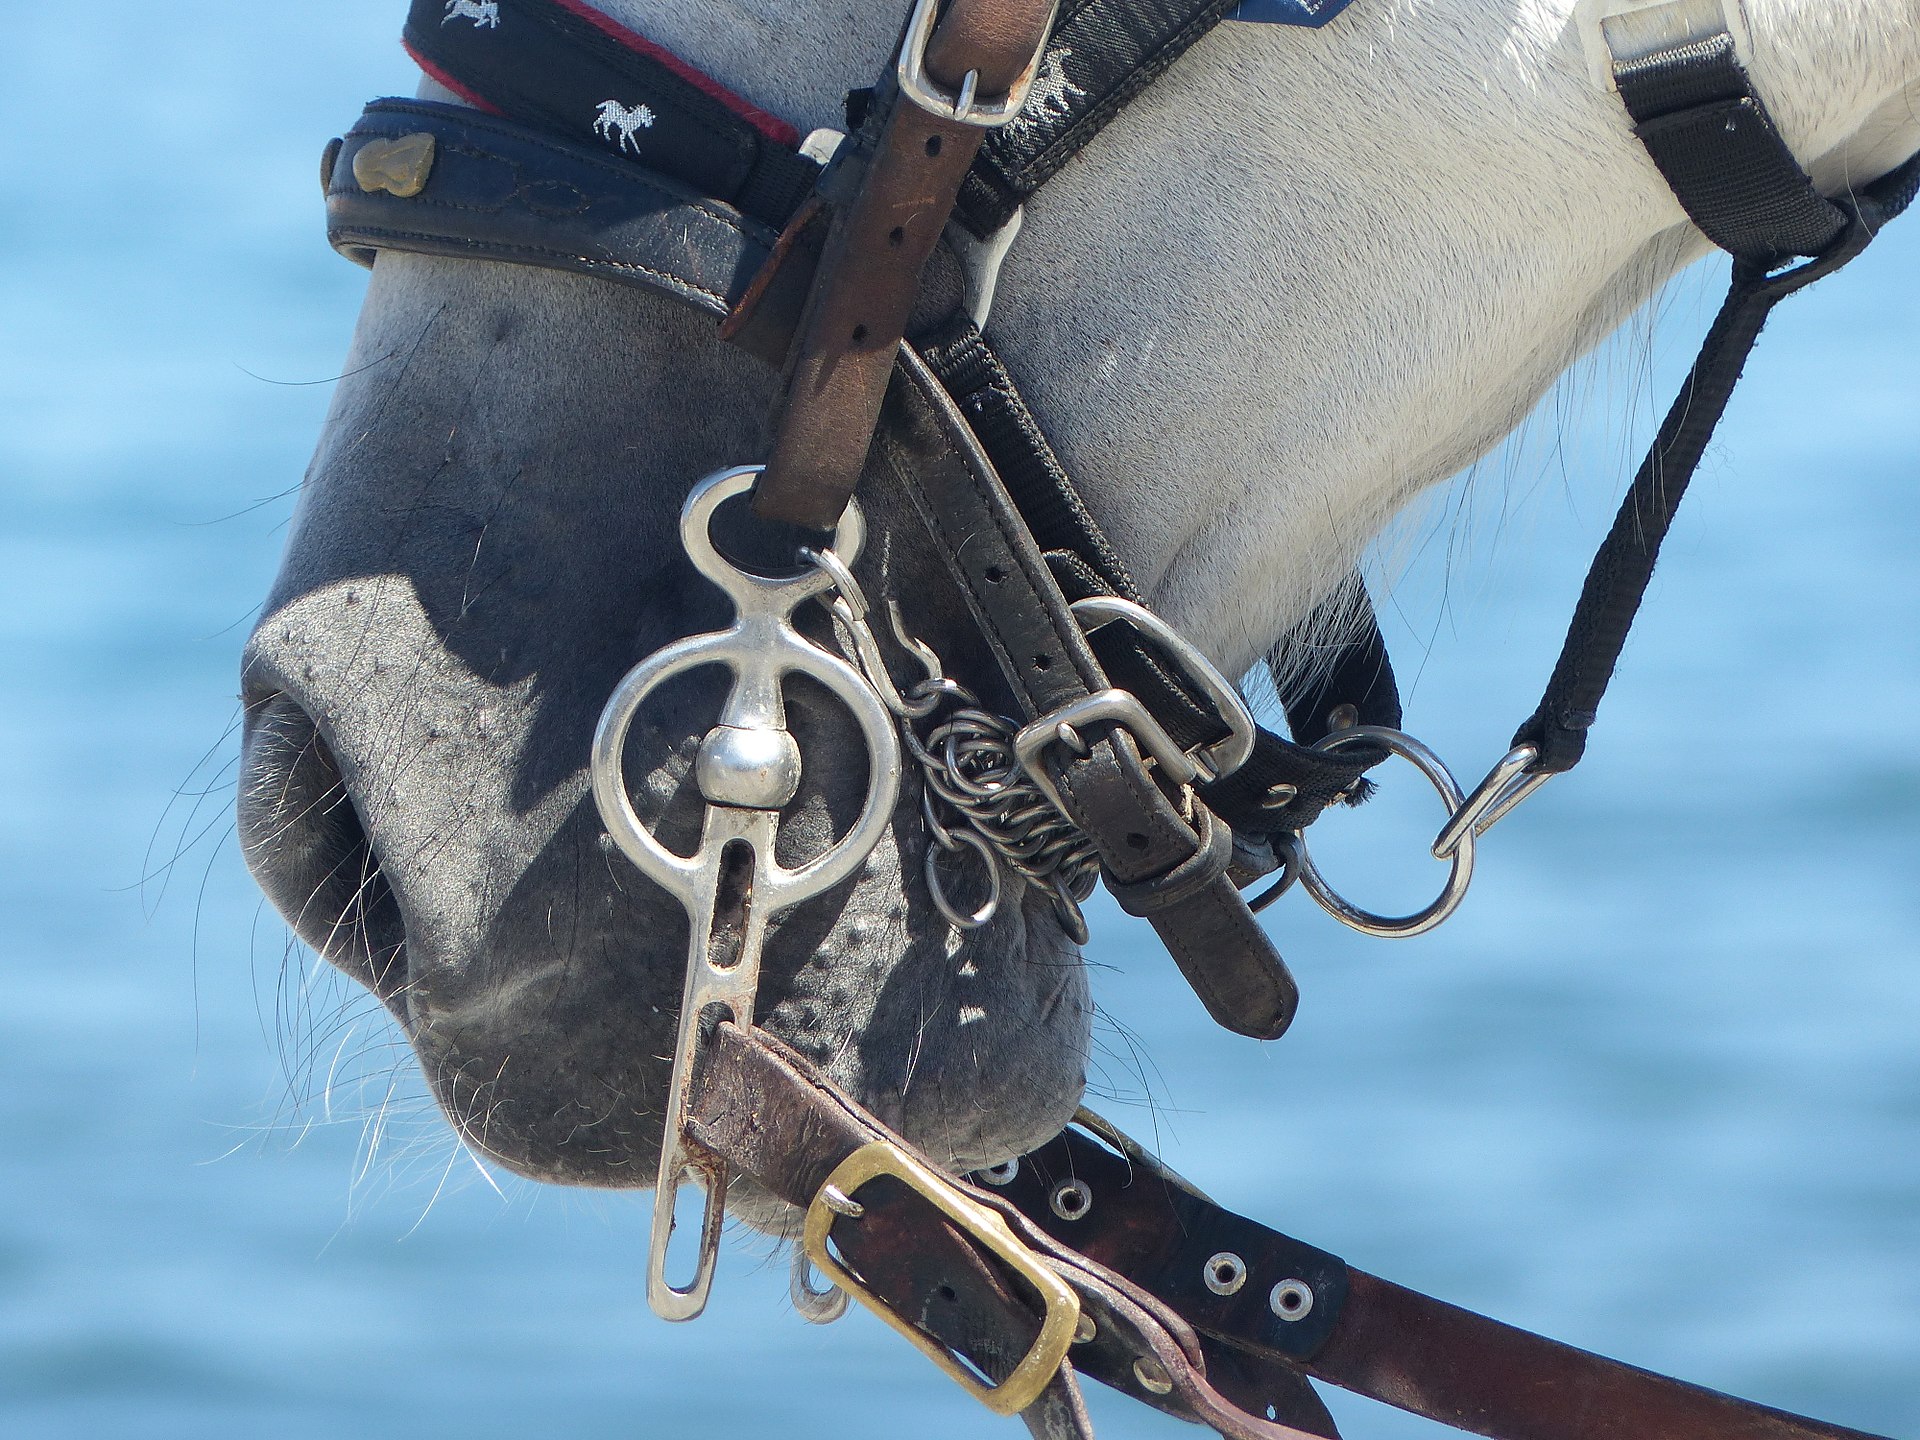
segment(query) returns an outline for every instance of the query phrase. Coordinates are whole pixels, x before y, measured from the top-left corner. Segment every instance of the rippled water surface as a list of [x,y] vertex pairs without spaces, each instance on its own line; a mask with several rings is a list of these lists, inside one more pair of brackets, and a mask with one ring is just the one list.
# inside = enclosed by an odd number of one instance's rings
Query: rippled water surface
[[[14,6],[0,70],[0,1166],[0,1435],[29,1437],[790,1435],[1009,1434],[865,1317],[816,1331],[791,1314],[782,1267],[745,1239],[731,1246],[711,1318],[679,1329],[652,1320],[640,1290],[646,1199],[564,1192],[486,1174],[450,1144],[381,1017],[313,967],[251,890],[229,835],[236,653],[269,576],[364,280],[322,242],[314,164],[366,95],[410,90],[396,0],[270,5]],[[1389,1277],[1623,1358],[1868,1429],[1920,1434],[1920,642],[1913,624],[1920,592],[1920,221],[1781,315],[1680,530],[1587,765],[1490,840],[1475,898],[1443,934],[1397,947],[1350,937],[1295,903],[1276,918],[1308,997],[1294,1034],[1266,1048],[1217,1035],[1142,932],[1101,911],[1099,1086],[1111,1111],[1222,1198]],[[1396,547],[1414,559],[1390,613],[1414,727],[1465,770],[1486,764],[1533,700],[1631,448],[1651,405],[1702,322],[1708,280],[1675,288],[1648,386],[1644,346],[1628,346]],[[1402,774],[1380,806],[1330,823],[1324,863],[1382,904],[1412,898],[1431,877],[1415,856],[1430,807]],[[1361,1401],[1340,1408],[1352,1437],[1441,1433]],[[1184,1434],[1171,1421],[1096,1399],[1108,1436]]]

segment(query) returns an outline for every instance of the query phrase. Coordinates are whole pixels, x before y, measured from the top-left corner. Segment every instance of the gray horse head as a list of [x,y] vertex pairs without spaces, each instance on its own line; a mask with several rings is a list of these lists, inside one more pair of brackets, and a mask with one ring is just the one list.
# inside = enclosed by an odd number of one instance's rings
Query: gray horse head
[[[583,1184],[646,1185],[653,1176],[686,939],[682,910],[607,845],[585,773],[596,716],[628,667],[667,641],[725,624],[726,603],[682,558],[675,517],[692,483],[715,469],[763,458],[771,376],[670,303],[575,276],[388,254],[376,267],[351,358],[301,499],[284,566],[247,653],[242,833],[254,872],[301,936],[383,1000],[405,1030],[441,1103],[470,1144],[523,1174]],[[1361,0],[1324,32],[1230,25],[1203,41],[1034,201],[999,290],[994,333],[1060,453],[1152,602],[1230,672],[1248,664],[1337,581],[1386,516],[1496,442],[1565,368],[1703,246],[1639,148],[1616,100],[1592,83],[1569,0],[1470,6]],[[865,872],[783,918],[769,940],[758,1020],[942,1162],[971,1165],[1012,1154],[1058,1130],[1081,1093],[1091,1013],[1083,972],[1049,905],[1034,896],[964,936],[938,918],[920,874],[926,842],[913,782]],[[1755,73],[1789,139],[1823,180],[1872,177],[1912,150],[1920,52],[1907,0],[1748,0]],[[878,73],[900,20],[891,7],[663,0],[604,7],[801,126],[835,123],[841,91]],[[869,495],[865,584],[903,600],[908,625],[975,683],[993,671],[918,523],[882,491]],[[716,686],[689,680],[647,711],[628,753],[636,803],[684,851],[697,819],[691,750],[714,716]],[[860,808],[867,762],[842,711],[801,685],[792,705],[806,776],[783,836],[795,859],[815,851]]]
[[[668,303],[545,274],[386,257],[377,267],[355,361],[301,504],[285,567],[248,651],[242,833],[257,875],[303,938],[379,996],[402,1023],[445,1110],[481,1151],[537,1178],[618,1185],[652,1180],[686,939],[681,908],[611,848],[585,782],[587,751],[606,697],[632,664],[669,641],[729,623],[726,599],[692,570],[679,546],[678,511],[694,480],[762,452],[770,377]],[[926,891],[917,783],[906,784],[889,834],[860,875],[775,922],[768,944],[759,1018],[883,1116],[956,1164],[1001,1158],[1064,1124],[1080,1091],[1089,1019],[1084,973],[1050,906],[1036,898],[963,937],[938,916]],[[694,745],[716,715],[716,685],[691,676],[645,707],[628,750],[635,804],[677,850],[692,850],[701,806],[689,773]],[[789,689],[806,778],[781,834],[784,863],[818,852],[865,800],[868,760],[844,708],[803,680]],[[874,590],[900,596],[910,628],[971,675],[991,673],[919,524],[873,495],[862,572]]]

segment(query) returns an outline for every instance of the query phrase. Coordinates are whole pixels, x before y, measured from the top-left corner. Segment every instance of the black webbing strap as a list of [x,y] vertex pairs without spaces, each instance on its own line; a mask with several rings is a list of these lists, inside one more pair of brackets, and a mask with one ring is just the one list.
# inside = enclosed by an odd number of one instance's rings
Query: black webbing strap
[[1738,59],[1732,35],[1722,32],[1619,66],[1614,74],[1619,93],[1635,124],[1637,134],[1693,222],[1713,243],[1740,259],[1759,264],[1777,264],[1791,257],[1823,255],[1849,225],[1849,213],[1820,194],[1777,130]]
[[955,217],[981,238],[1000,228],[1018,206],[1084,147],[1131,99],[1152,82],[1185,51],[1237,7],[1236,0],[1064,0],[1033,94],[1023,114],[1013,123],[993,133],[983,147],[960,194]]
[[[1080,498],[999,357],[969,319],[958,316],[917,341],[930,369],[952,396],[1000,477],[1068,601],[1104,594],[1140,600],[1131,576]],[[1363,773],[1386,757],[1377,748],[1356,746],[1334,753],[1317,751],[1262,729],[1252,757],[1239,771],[1199,790],[1209,807],[1243,836],[1260,838],[1301,829],[1333,804],[1363,796]],[[1341,706],[1354,707],[1349,723],[1399,725],[1400,702],[1376,623],[1362,589],[1335,603],[1356,607],[1356,614],[1340,618],[1318,612],[1292,634],[1297,644],[1330,631],[1342,619],[1358,633],[1355,641],[1335,646],[1329,660],[1306,671],[1313,679],[1285,697],[1295,734],[1309,743],[1330,731]],[[1227,733],[1214,711],[1153,648],[1123,625],[1097,630],[1089,639],[1109,680],[1140,698],[1178,743],[1190,748],[1217,741]]]
[[441,0],[413,0],[402,38],[410,54],[428,75],[478,109],[544,127],[580,143],[594,143],[779,229],[814,189],[821,167],[795,149],[801,139],[794,127],[760,110],[682,60],[578,0],[481,0],[464,4]]
[[[1770,312],[1782,299],[1840,268],[1864,250],[1881,228],[1907,208],[1920,188],[1920,156],[1855,194],[1827,201],[1788,151],[1735,56],[1731,37],[1722,34],[1657,53],[1619,68],[1617,78],[1639,134],[1688,213],[1706,234],[1735,255],[1730,293],[1590,569],[1570,630],[1539,707],[1515,735],[1514,744],[1538,748],[1531,774],[1562,773],[1576,765],[1656,565],[1662,542]],[[1793,255],[1813,257],[1786,270],[1777,267]]]

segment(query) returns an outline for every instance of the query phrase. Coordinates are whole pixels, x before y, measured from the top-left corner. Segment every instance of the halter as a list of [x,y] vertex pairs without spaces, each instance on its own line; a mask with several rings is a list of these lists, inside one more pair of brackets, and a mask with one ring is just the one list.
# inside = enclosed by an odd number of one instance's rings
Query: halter
[[[1616,1435],[1799,1440],[1856,1436],[1565,1347],[1404,1290],[1218,1205],[1090,1113],[1040,1150],[955,1181],[754,1024],[760,948],[771,917],[853,877],[889,825],[908,760],[922,776],[930,891],[954,928],[984,925],[1014,885],[1049,896],[1067,934],[1086,940],[1079,905],[1097,880],[1154,927],[1211,1015],[1237,1033],[1275,1039],[1291,1023],[1298,991],[1253,913],[1297,884],[1342,921],[1374,935],[1422,934],[1453,914],[1472,880],[1477,839],[1552,776],[1576,765],[1680,499],[1773,305],[1853,258],[1920,191],[1920,156],[1862,192],[1824,198],[1786,147],[1739,60],[1739,9],[1720,0],[1584,0],[1576,12],[1591,58],[1692,221],[1735,259],[1732,291],[1594,563],[1547,693],[1504,757],[1470,793],[1400,725],[1400,704],[1377,624],[1356,579],[1346,615],[1316,614],[1282,642],[1282,653],[1339,620],[1352,638],[1286,697],[1291,740],[1257,726],[1228,679],[1145,605],[982,331],[1023,203],[1237,0],[916,0],[889,73],[848,99],[848,132],[799,133],[578,0],[414,0],[405,42],[425,71],[472,107],[376,100],[322,161],[331,242],[365,265],[383,250],[535,264],[664,294],[720,319],[720,336],[781,370],[767,463],[723,471],[694,486],[681,515],[685,554],[736,610],[728,629],[677,641],[636,665],[605,707],[590,766],[596,803],[622,853],[687,910],[689,950],[655,1202],[648,1298],[666,1319],[698,1316],[711,1286],[729,1175],[747,1175],[804,1214],[794,1294],[803,1315],[827,1321],[858,1298],[997,1413],[1020,1413],[1038,1437],[1091,1436],[1077,1373],[1239,1440],[1336,1435],[1308,1376],[1501,1440],[1599,1440]],[[1420,768],[1449,809],[1431,850],[1450,875],[1438,899],[1412,916],[1375,916],[1344,901],[1316,869],[1304,833],[1327,807],[1365,799],[1367,771],[1392,754]],[[855,493],[865,485],[905,495],[945,559],[1019,712],[998,716],[884,605],[886,625],[851,572],[864,538]],[[719,719],[700,740],[692,775],[707,806],[698,850],[678,855],[635,813],[622,763],[627,730],[660,684],[713,664],[733,676]],[[783,678],[804,674],[849,711],[869,757],[860,817],[817,859],[786,869],[773,846],[804,761],[784,719]],[[793,545],[794,572],[763,576],[722,556],[709,530],[718,507],[737,498]],[[706,1191],[692,1282],[667,1278],[675,1194],[691,1178]],[[1347,0],[1247,0],[1262,19],[1325,25]],[[951,899],[944,864],[979,865],[988,897],[970,912]],[[793,622],[806,603],[826,608],[839,654],[805,637]]]

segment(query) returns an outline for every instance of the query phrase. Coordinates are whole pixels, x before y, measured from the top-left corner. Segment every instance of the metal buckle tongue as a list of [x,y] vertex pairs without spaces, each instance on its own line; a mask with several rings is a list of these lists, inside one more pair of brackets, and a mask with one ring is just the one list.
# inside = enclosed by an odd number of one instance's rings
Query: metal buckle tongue
[[1057,742],[1085,755],[1087,746],[1080,728],[1098,723],[1117,724],[1129,732],[1171,785],[1184,786],[1200,781],[1209,783],[1237,770],[1253,753],[1258,729],[1249,710],[1234,686],[1195,646],[1150,609],[1121,597],[1095,596],[1072,602],[1071,611],[1087,634],[1113,623],[1125,623],[1162,650],[1210,703],[1229,733],[1222,739],[1187,753],[1134,694],[1120,689],[1099,690],[1029,722],[1014,738],[1016,760],[1059,811],[1067,808],[1044,762],[1045,752]]
[[[876,1141],[859,1148],[837,1166],[808,1207],[803,1230],[803,1251],[815,1268],[911,1342],[978,1401],[997,1414],[1015,1415],[1037,1401],[1066,1357],[1079,1325],[1080,1299],[1070,1286],[1019,1240],[999,1213],[960,1192],[951,1182],[892,1142]],[[1046,1308],[1040,1331],[1027,1353],[1001,1383],[985,1384],[945,1347],[890,1307],[832,1254],[827,1241],[836,1218],[859,1221],[865,1210],[854,1197],[863,1185],[884,1175],[904,1183],[1039,1294]]]
[[[592,793],[611,838],[644,874],[675,896],[689,916],[689,950],[654,1205],[648,1279],[649,1304],[665,1320],[691,1320],[703,1311],[712,1285],[726,1190],[725,1165],[687,1141],[688,1091],[706,1012],[718,1005],[743,1027],[752,1027],[762,945],[769,918],[852,877],[877,844],[896,805],[902,765],[891,713],[856,667],[803,637],[791,622],[797,606],[834,590],[832,573],[816,566],[788,577],[765,577],[733,567],[713,546],[709,525],[721,503],[750,491],[762,466],[719,471],[696,486],[681,511],[682,546],[697,570],[727,594],[737,613],[730,628],[672,642],[644,660],[620,682],[602,713],[592,746]],[[674,676],[708,665],[726,666],[735,676],[717,723],[701,741],[693,772],[707,804],[699,849],[687,857],[667,849],[643,824],[629,798],[622,755],[632,721],[651,693]],[[844,837],[815,859],[789,870],[774,855],[779,816],[800,787],[801,755],[786,725],[782,681],[793,672],[812,678],[847,706],[864,738],[870,760],[866,807]],[[675,1287],[665,1275],[677,1193],[690,1172],[700,1174],[706,1204],[697,1264],[691,1285]],[[856,558],[865,537],[858,509],[850,503],[836,530],[834,549],[846,563]],[[718,915],[723,872],[740,883],[744,915]],[[741,934],[737,949],[716,946],[716,922],[723,918]],[[733,863],[744,851],[744,878]]]
[[1016,118],[1024,105],[1040,73],[1053,23],[1051,15],[1033,56],[1004,97],[984,104],[976,92],[978,71],[968,70],[957,93],[949,93],[938,87],[925,70],[926,53],[939,19],[939,0],[916,0],[896,63],[896,80],[903,95],[919,108],[939,118],[984,129],[1002,128]]

